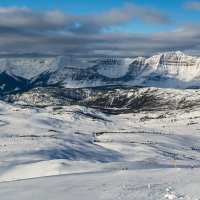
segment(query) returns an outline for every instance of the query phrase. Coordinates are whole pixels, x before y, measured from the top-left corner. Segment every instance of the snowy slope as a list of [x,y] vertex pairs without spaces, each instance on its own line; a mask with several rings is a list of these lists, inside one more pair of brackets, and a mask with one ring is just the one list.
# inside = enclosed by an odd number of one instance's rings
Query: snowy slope
[[[52,106],[44,108],[27,106],[22,102],[15,105],[0,102],[0,191],[1,199],[42,199],[46,198],[55,199],[55,195],[60,199],[77,199],[81,196],[85,199],[93,199],[98,194],[99,199],[169,199],[174,196],[174,199],[199,199],[199,170],[200,160],[199,149],[200,111],[199,106],[174,110],[164,110],[142,111],[134,113],[116,115],[106,114],[98,110],[79,106]],[[194,96],[190,95],[190,90],[183,95],[196,101]],[[29,179],[14,182],[19,179]],[[45,177],[38,179],[29,178]],[[177,169],[175,169],[175,161]]]
[[9,70],[13,75],[21,77],[26,79],[30,79],[40,74],[49,69],[49,66],[50,64],[53,60],[53,58],[12,58],[6,59],[1,58],[0,61],[0,72],[7,71]]
[[101,60],[96,67],[97,71],[100,75],[102,75],[106,77],[115,78],[119,78],[124,76],[128,72],[130,64],[135,60],[133,59],[104,59],[106,60]]
[[37,199],[60,200],[76,200],[81,198],[83,200],[114,200],[118,199],[131,200],[198,200],[200,195],[199,188],[200,183],[198,174],[200,173],[199,169],[176,169],[151,169],[147,170],[127,170],[108,172],[88,173],[76,174],[61,176],[48,177],[36,179],[32,179],[20,181],[0,183],[1,200],[9,200],[18,199],[22,200],[26,199],[33,200]]
[[91,66],[91,64],[77,60],[67,56],[59,56],[59,57],[52,58],[54,57],[34,58],[23,58],[25,57],[19,58],[1,58],[0,61],[0,73],[4,72],[5,71],[10,71],[13,75],[21,77],[29,80],[30,79],[40,75],[41,74],[45,72],[53,72],[61,68],[86,68]]

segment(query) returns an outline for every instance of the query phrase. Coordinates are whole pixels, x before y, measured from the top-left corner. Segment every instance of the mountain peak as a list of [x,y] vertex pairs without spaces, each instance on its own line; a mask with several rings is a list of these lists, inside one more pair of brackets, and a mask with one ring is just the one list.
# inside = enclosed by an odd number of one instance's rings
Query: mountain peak
[[188,65],[190,63],[196,62],[195,61],[196,57],[188,56],[190,55],[185,55],[183,52],[179,51],[172,51],[170,52],[166,52],[162,53],[152,56],[151,57],[147,59],[147,63],[150,64],[158,65],[161,64],[167,65],[172,64],[178,64],[183,65],[181,64]]
[[184,54],[183,52],[179,51],[171,51],[173,52],[168,52],[160,54],[160,57],[163,61],[163,59],[166,60],[171,60],[169,59],[176,60],[180,60],[189,58],[190,56]]

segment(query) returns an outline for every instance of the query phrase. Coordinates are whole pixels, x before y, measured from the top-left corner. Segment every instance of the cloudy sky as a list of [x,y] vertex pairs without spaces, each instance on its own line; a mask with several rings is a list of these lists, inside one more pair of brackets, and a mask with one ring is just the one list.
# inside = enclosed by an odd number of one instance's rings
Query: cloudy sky
[[0,54],[22,54],[26,53],[58,55],[70,55],[84,57],[96,57],[107,56],[128,57],[142,55],[150,55],[160,52],[179,50],[189,54],[200,55],[200,1],[182,0],[91,0],[4,0],[0,0]]

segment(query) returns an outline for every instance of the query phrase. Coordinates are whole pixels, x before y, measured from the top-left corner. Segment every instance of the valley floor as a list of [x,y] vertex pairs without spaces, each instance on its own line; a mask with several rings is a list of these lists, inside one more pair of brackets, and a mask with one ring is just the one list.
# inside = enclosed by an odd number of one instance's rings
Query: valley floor
[[98,110],[77,106],[53,107],[40,108],[15,105],[0,102],[0,199],[66,199],[70,200],[83,199],[137,199],[149,200],[172,199],[189,199],[193,200],[200,199],[200,129],[200,112],[199,108],[182,110],[149,112],[114,115],[105,114]]

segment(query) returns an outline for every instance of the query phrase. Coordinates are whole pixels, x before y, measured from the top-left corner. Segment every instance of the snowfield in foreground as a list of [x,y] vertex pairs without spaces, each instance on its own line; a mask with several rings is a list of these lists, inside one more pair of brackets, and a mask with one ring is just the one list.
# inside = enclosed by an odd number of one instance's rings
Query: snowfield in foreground
[[20,181],[0,183],[1,199],[29,199],[33,200],[38,199],[61,200],[65,199],[70,200],[77,200],[81,198],[82,200],[95,199],[99,200],[106,199],[111,199],[116,200],[120,199],[129,200],[161,200],[167,199],[175,200],[180,199],[191,200],[195,200],[199,199],[199,188],[200,182],[198,174],[200,173],[199,169],[190,170],[190,169],[151,169],[147,170],[138,170],[116,171],[93,173],[84,173],[68,175],[47,177]]
[[200,199],[200,143],[200,112],[198,108],[169,111],[153,111],[115,115],[109,115],[97,110],[78,106],[71,106],[38,108],[23,106],[15,106],[0,101],[0,194],[1,200],[8,199],[65,199],[69,200],[84,199],[137,199],[149,200],[172,199],[188,199],[195,200]]

